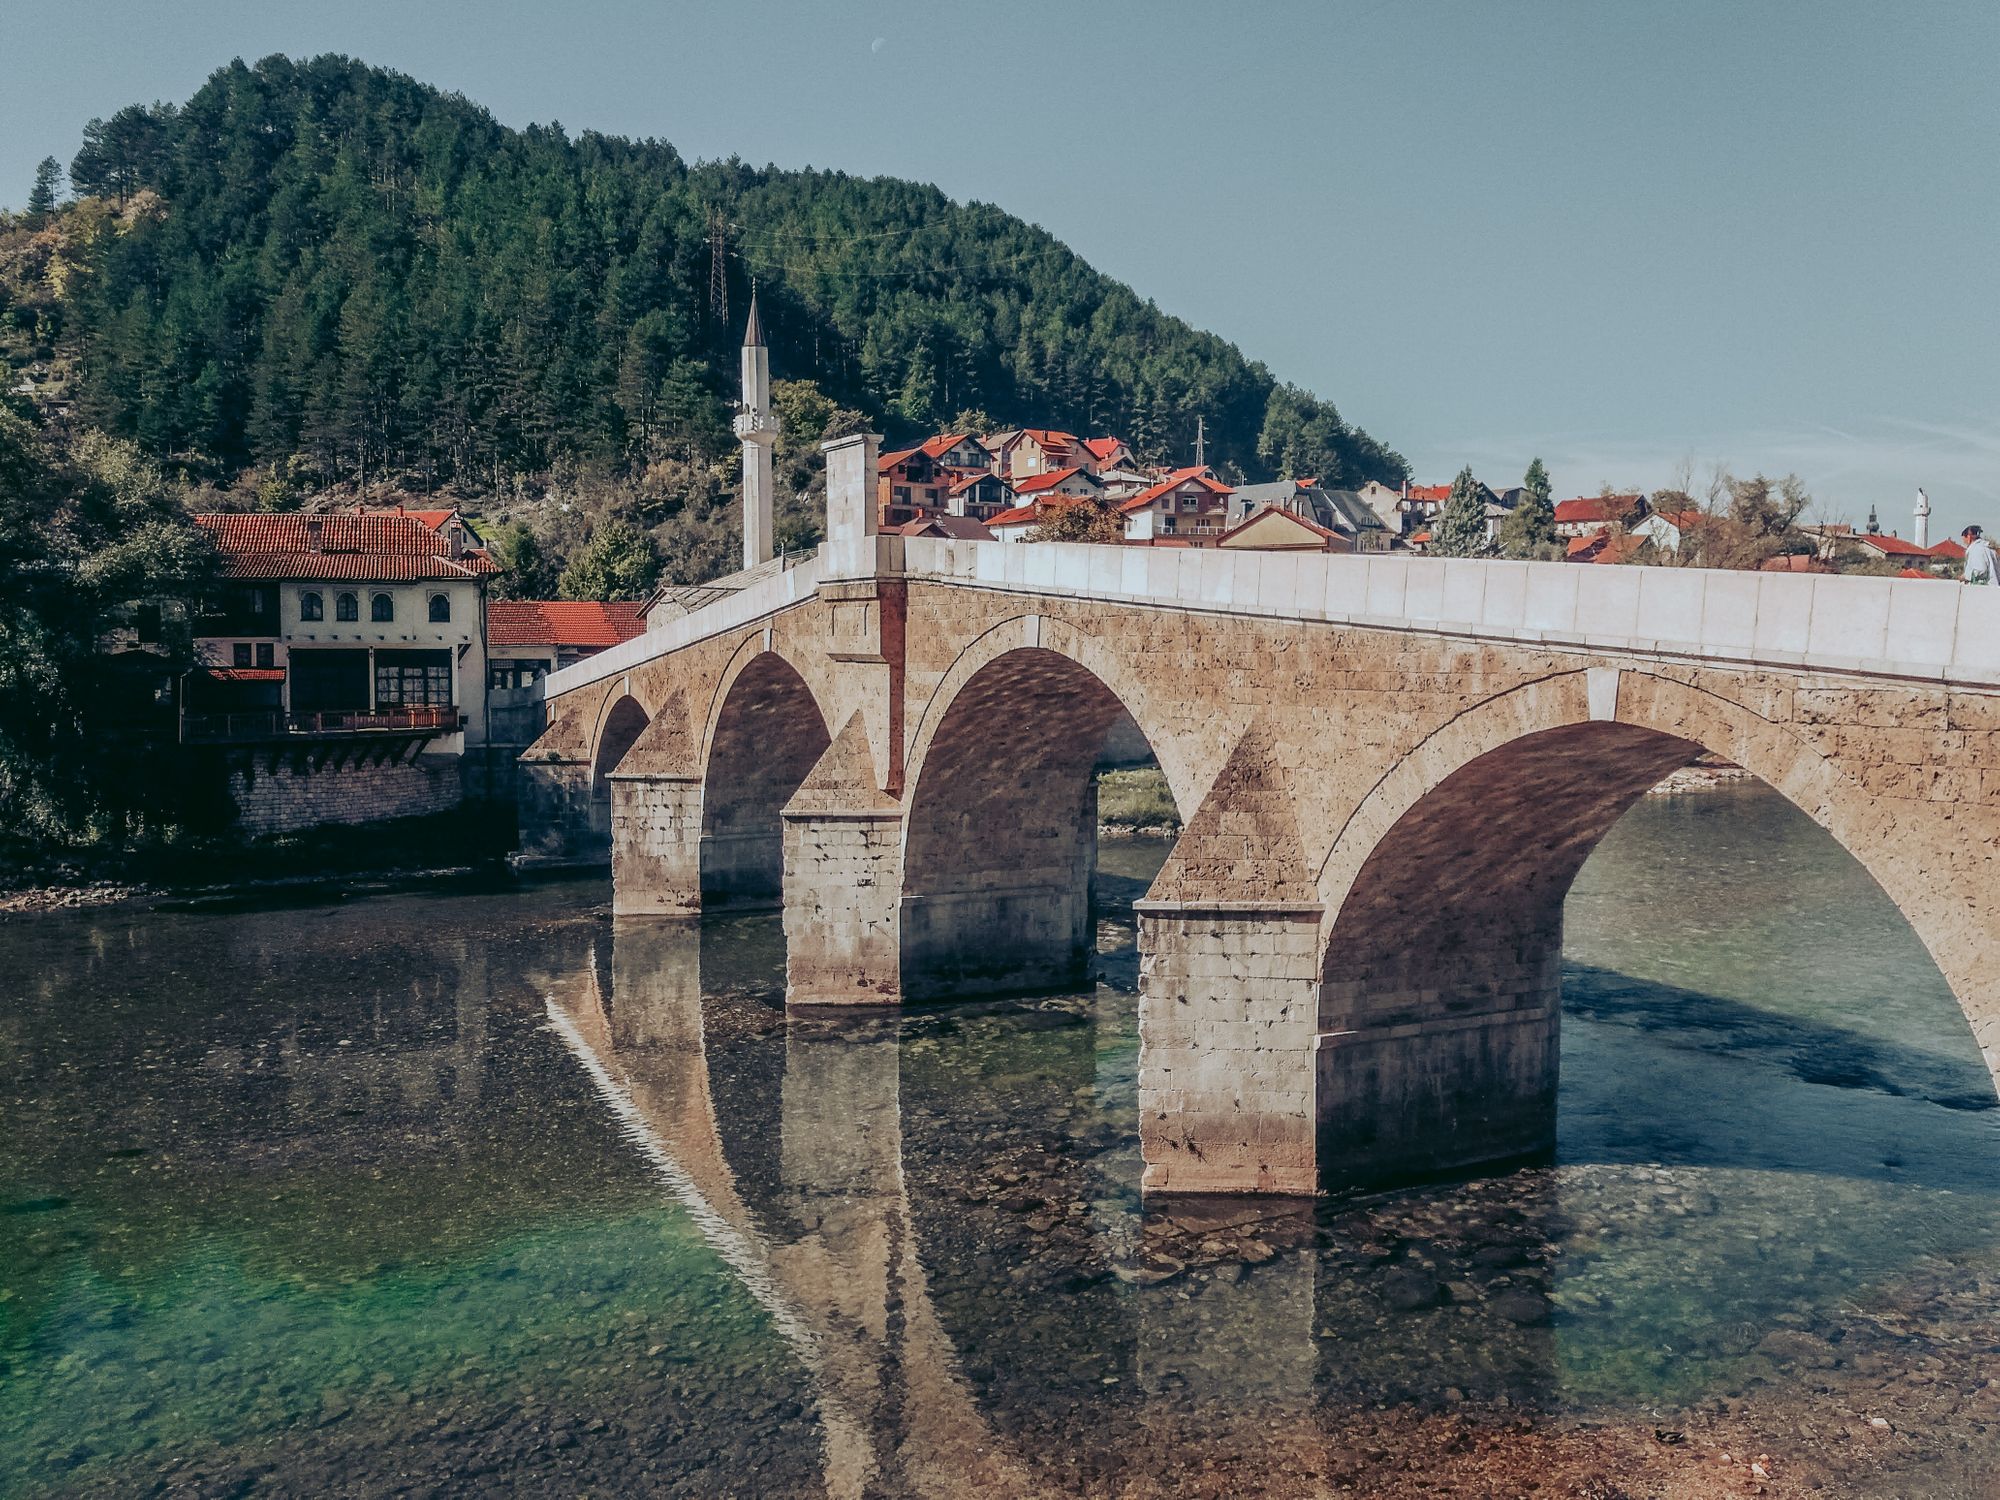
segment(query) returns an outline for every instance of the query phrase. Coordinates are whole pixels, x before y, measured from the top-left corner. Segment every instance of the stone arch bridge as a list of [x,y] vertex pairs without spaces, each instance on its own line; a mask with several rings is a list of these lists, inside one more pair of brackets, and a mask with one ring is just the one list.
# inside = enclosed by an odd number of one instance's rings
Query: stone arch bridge
[[782,904],[792,1005],[835,1006],[1042,988],[1075,980],[1089,959],[1096,819],[1092,772],[1115,725],[1142,735],[1161,765],[1186,828],[1139,910],[1142,1139],[1148,1190],[1302,1192],[1538,1154],[1553,1144],[1563,900],[1582,862],[1623,811],[1663,776],[1708,750],[1747,767],[1815,819],[1868,869],[1927,945],[2000,1077],[2000,591],[1913,580],[1431,559],[948,541],[873,534],[874,439],[829,444],[829,538],[818,554],[545,680],[547,728],[521,758],[523,843],[529,857],[611,860],[617,912],[688,915],[726,901]]

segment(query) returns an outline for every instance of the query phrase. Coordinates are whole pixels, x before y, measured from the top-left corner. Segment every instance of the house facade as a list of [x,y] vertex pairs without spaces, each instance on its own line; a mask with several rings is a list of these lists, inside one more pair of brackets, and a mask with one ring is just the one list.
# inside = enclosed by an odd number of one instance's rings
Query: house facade
[[201,514],[194,521],[211,537],[219,556],[220,590],[193,624],[196,667],[184,682],[180,703],[182,742],[296,739],[372,732],[423,735],[426,754],[458,754],[485,741],[486,647],[485,582],[499,570],[454,514],[435,528],[413,514],[373,512],[300,515]]
[[1229,505],[1233,490],[1204,468],[1189,467],[1174,472],[1119,504],[1127,541],[1148,544],[1171,542],[1182,545],[1213,546],[1230,524]]

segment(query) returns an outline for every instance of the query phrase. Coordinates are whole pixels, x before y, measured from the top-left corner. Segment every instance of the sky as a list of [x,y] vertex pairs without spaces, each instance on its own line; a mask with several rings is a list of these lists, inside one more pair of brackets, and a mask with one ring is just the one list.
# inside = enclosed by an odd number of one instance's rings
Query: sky
[[670,140],[684,155],[917,178],[1038,222],[1103,271],[1323,397],[1409,458],[1420,482],[1445,482],[1465,463],[1497,487],[1542,456],[1561,495],[1671,485],[1687,471],[1798,472],[1824,521],[1866,517],[1908,536],[1916,487],[1931,494],[1933,539],[1976,518],[2000,527],[2000,4],[1675,0],[1675,4],[1388,0],[1029,3],[550,0],[171,0],[0,0],[0,203],[23,203],[38,159],[73,156],[83,123],[132,101],[183,100],[229,58],[339,51],[469,96],[511,126],[540,122]]

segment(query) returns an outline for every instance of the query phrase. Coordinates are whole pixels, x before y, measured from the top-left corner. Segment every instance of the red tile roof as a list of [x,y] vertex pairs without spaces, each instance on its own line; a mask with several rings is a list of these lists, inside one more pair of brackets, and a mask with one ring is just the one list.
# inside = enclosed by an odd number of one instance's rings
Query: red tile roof
[[1098,462],[1105,462],[1112,458],[1119,449],[1127,446],[1122,439],[1114,437],[1097,437],[1083,440],[1083,446]]
[[1441,504],[1449,499],[1451,488],[1449,484],[1428,486],[1409,486],[1405,498],[1413,501]]
[[1922,557],[1936,555],[1932,549],[1920,546],[1914,542],[1896,536],[1876,534],[1863,534],[1854,538],[1860,545],[1873,548],[1888,556],[1913,556]]
[[919,446],[919,450],[934,459],[940,458],[946,453],[969,439],[969,434],[958,433],[954,434],[942,434],[929,439]]
[[1809,554],[1786,554],[1766,559],[1759,567],[1759,571],[1778,572],[1832,574],[1837,570]]
[[1011,480],[1010,485],[1018,496],[1037,494],[1056,488],[1071,478],[1080,475],[1093,485],[1099,483],[1079,466],[1071,466],[1062,469]]
[[445,539],[414,514],[336,512],[316,515],[216,513],[197,514],[194,519],[214,540],[224,577],[250,579],[398,581],[473,579],[500,572],[483,549],[473,548],[454,560]]
[[1897,577],[1903,579],[1913,579],[1935,581],[1941,581],[1937,575],[1921,569],[1905,568],[1898,572]]
[[1936,558],[1962,561],[1967,553],[1965,547],[1957,540],[1949,538],[1936,544],[1929,549],[1930,555]]
[[1215,495],[1226,496],[1233,493],[1232,488],[1215,479],[1204,467],[1187,467],[1173,472],[1149,487],[1132,496],[1120,505],[1121,513],[1131,513],[1147,507],[1155,500],[1191,481],[1200,484]]
[[639,602],[553,601],[492,601],[487,610],[487,638],[489,647],[539,645],[601,648],[613,646],[644,633],[645,627]]
[[881,454],[878,459],[878,472],[886,472],[904,462],[922,450],[918,446]]
[[949,495],[957,495],[985,480],[991,480],[997,483],[1004,489],[1010,490],[1014,488],[1009,482],[987,471],[967,471],[951,482],[948,491]]
[[1055,430],[1043,429],[1022,429],[1022,436],[1033,440],[1044,449],[1076,446],[1079,440],[1072,434]]
[[1020,525],[1034,524],[1039,518],[1042,508],[1039,504],[1031,502],[1002,512],[988,519],[985,524],[989,530]]
[[1598,522],[1608,522],[1622,519],[1639,509],[1642,497],[1635,494],[1575,498],[1561,502],[1555,507],[1555,520],[1559,524]]

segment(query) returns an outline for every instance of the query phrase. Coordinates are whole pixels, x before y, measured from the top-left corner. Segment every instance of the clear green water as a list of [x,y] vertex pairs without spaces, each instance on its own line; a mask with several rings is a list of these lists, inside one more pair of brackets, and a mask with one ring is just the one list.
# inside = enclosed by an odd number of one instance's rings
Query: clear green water
[[[649,1492],[706,1495],[1043,1493],[1163,1484],[1203,1431],[1336,1446],[1349,1415],[1400,1403],[1646,1423],[1732,1399],[1876,1405],[1944,1360],[2000,1359],[2000,1114],[1963,1017],[1910,931],[1856,865],[1772,794],[1747,788],[1642,804],[1593,857],[1570,903],[1560,1162],[1553,1168],[1297,1210],[1196,1205],[1143,1213],[1136,1192],[1136,1035],[1129,919],[1106,914],[1102,985],[1088,994],[927,1009],[889,1020],[786,1022],[776,918],[613,926],[601,883],[482,894],[395,895],[306,908],[49,916],[0,926],[0,1492],[15,1493]],[[1136,895],[1163,852],[1146,843],[1105,846],[1106,892]],[[1962,1462],[2000,1472],[2000,1432],[1962,1421]]]

